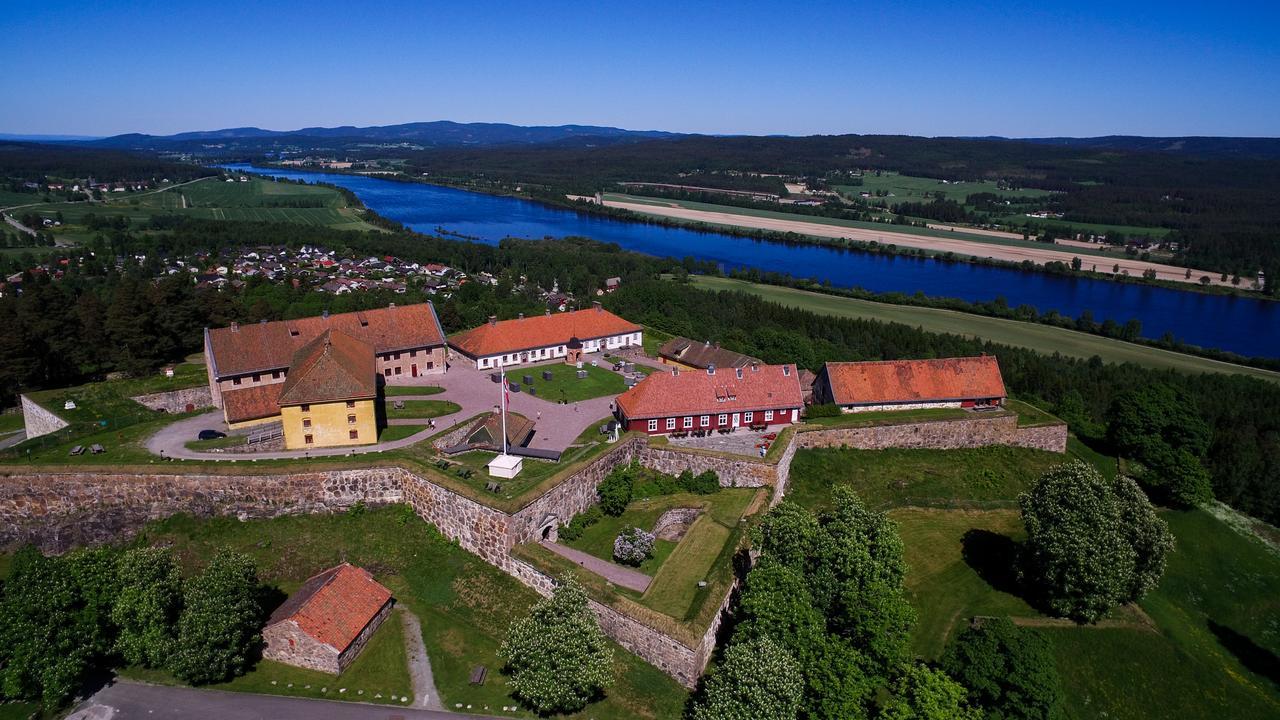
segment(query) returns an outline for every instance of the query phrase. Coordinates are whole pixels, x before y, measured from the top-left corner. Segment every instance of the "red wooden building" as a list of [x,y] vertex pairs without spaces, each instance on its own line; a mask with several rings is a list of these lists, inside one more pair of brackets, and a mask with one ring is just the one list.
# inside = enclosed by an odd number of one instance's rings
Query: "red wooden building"
[[624,430],[653,434],[694,434],[721,430],[730,431],[740,428],[764,428],[798,422],[803,403],[798,374],[795,365],[764,365],[756,363],[743,367],[720,370],[713,366],[703,370],[682,370],[678,368],[652,374],[618,397],[616,403],[616,414]]

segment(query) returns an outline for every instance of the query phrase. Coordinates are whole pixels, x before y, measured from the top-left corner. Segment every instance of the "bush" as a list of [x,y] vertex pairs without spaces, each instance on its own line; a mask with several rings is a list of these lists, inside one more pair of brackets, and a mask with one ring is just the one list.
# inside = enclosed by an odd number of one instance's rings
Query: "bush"
[[566,525],[558,530],[558,536],[560,540],[573,541],[581,537],[585,529],[596,523],[603,517],[603,513],[598,505],[592,505],[588,509],[577,515]]
[[597,488],[600,509],[606,514],[615,517],[621,515],[632,499],[633,483],[633,470],[631,466],[615,468]]
[[835,404],[823,404],[821,405],[812,405],[806,409],[805,414],[806,418],[839,417],[842,413],[841,408]]
[[115,649],[127,663],[149,667],[161,667],[172,651],[173,633],[181,610],[182,598],[182,583],[180,571],[169,549],[142,547],[123,552],[118,565],[119,592],[111,612],[111,619],[119,630]]
[[638,566],[652,555],[655,539],[655,535],[637,527],[632,527],[620,533],[616,538],[614,544],[613,557],[619,562],[627,565]]
[[687,469],[680,477],[680,485],[682,490],[690,493],[702,495],[714,494],[720,490],[719,477],[714,471],[708,470],[696,476],[692,475]]

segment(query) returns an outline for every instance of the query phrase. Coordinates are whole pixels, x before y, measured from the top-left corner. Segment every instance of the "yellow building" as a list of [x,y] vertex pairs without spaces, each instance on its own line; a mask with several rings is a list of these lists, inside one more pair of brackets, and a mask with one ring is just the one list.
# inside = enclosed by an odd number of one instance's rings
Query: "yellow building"
[[375,443],[377,438],[377,374],[373,350],[370,345],[339,331],[327,330],[318,337],[300,348],[295,354],[278,399],[286,448],[291,450]]

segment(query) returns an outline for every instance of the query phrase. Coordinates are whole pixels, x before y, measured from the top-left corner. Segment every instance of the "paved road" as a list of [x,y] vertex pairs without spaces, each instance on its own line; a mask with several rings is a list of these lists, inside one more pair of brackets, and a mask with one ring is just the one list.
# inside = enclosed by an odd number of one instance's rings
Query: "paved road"
[[6,449],[22,442],[26,439],[25,430],[18,430],[11,433],[0,435],[0,450]]
[[467,714],[466,716],[442,711],[354,702],[328,701],[176,687],[156,686],[120,681],[103,689],[79,706],[66,720],[190,720],[194,719],[243,720],[458,720],[465,718],[482,720],[498,720],[493,716]]
[[584,552],[556,543],[545,542],[540,542],[541,546],[576,563],[580,566],[604,578],[614,584],[642,593],[646,591],[652,579],[641,572],[606,561]]
[[[419,378],[423,385],[435,385],[445,388],[444,394],[416,396],[394,395],[388,400],[448,400],[460,406],[460,410],[452,414],[435,418],[436,428],[428,428],[403,439],[363,446],[339,448],[322,448],[305,451],[276,451],[256,453],[222,453],[190,450],[185,447],[203,429],[227,430],[220,409],[171,423],[146,440],[145,447],[154,454],[173,458],[228,461],[239,460],[345,456],[380,452],[410,446],[467,419],[492,410],[499,401],[500,386],[490,381],[488,372],[476,370],[456,362],[447,373]],[[613,399],[609,396],[563,405],[523,393],[511,393],[509,400],[509,410],[535,420],[535,435],[529,444],[531,448],[563,451],[587,428],[611,416]],[[519,367],[514,373],[535,373],[537,365]]]
[[418,617],[402,605],[398,610],[404,625],[404,638],[414,697],[413,706],[435,710],[445,709],[434,684],[430,660],[424,644],[421,626]]

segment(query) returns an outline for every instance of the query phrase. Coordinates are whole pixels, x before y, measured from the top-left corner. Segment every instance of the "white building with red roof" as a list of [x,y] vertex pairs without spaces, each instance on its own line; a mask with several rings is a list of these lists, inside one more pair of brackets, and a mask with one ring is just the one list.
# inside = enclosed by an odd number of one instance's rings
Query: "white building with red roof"
[[390,612],[393,604],[392,593],[363,569],[344,563],[313,576],[273,612],[262,634],[265,644],[263,658],[300,667],[336,674],[347,668]]
[[586,354],[642,346],[642,327],[603,309],[598,302],[592,308],[570,312],[527,317],[503,321],[492,318],[484,325],[450,336],[448,346],[457,354],[481,369],[487,369],[567,358],[572,348]]
[[761,429],[798,422],[804,401],[795,365],[764,365],[755,363],[745,367],[718,369],[712,366],[702,370],[683,370],[675,368],[668,372],[655,372],[618,397],[616,401],[616,414],[624,429],[652,434],[694,434],[715,431],[731,431],[741,428]]

